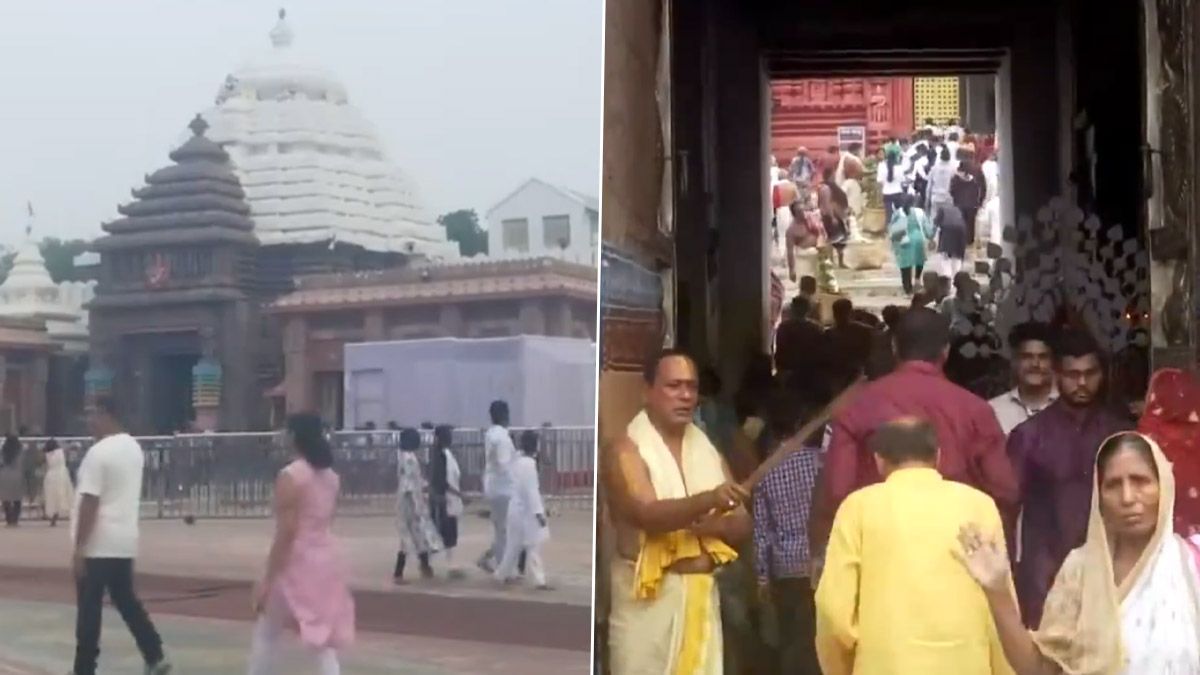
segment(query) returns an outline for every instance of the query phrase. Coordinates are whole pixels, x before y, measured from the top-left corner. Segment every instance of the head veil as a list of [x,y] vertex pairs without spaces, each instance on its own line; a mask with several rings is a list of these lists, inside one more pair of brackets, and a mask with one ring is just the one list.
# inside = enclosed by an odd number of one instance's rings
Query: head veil
[[1136,564],[1119,586],[1114,583],[1113,563],[1109,540],[1100,512],[1099,467],[1095,467],[1088,534],[1084,545],[1072,551],[1064,563],[1047,598],[1040,628],[1032,634],[1035,643],[1043,655],[1057,663],[1066,675],[1115,675],[1122,671],[1125,653],[1122,637],[1121,603],[1143,574],[1148,574],[1151,562],[1167,540],[1173,541],[1172,523],[1175,485],[1171,464],[1155,441],[1145,435],[1134,432],[1123,432],[1106,439],[1102,446],[1116,436],[1135,435],[1147,442],[1151,449],[1160,485],[1160,496],[1155,533]]

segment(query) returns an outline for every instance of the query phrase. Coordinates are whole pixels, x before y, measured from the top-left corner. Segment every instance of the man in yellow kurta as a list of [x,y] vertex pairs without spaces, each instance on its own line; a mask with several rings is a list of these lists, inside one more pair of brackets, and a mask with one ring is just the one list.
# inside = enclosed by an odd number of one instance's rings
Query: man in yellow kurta
[[985,597],[954,556],[960,526],[976,520],[998,540],[1003,536],[1000,516],[991,496],[968,486],[943,479],[937,471],[937,440],[933,428],[924,421],[904,417],[879,428],[869,442],[884,481],[855,491],[842,503],[835,518],[827,550],[824,570],[816,594],[817,621],[816,648],[824,675],[1011,675],[1000,645]]
[[743,505],[749,495],[731,479],[726,463],[702,431],[691,422],[698,403],[698,374],[694,362],[681,352],[666,351],[652,359],[645,369],[645,408],[627,427],[626,435],[604,452],[603,465],[605,489],[615,537],[616,554],[611,565],[611,604],[609,620],[609,652],[612,675],[723,675],[723,659],[719,597],[714,581],[714,572],[737,557],[733,548],[751,533],[751,522]]

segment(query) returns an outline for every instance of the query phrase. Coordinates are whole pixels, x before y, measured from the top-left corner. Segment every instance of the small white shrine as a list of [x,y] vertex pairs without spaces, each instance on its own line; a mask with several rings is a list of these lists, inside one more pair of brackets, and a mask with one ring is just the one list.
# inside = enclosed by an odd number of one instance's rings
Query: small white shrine
[[88,349],[88,313],[85,307],[94,295],[95,282],[68,282],[54,283],[36,242],[27,228],[27,234],[16,254],[11,271],[0,287],[0,318],[9,318],[44,321],[49,339],[67,353],[86,353]]

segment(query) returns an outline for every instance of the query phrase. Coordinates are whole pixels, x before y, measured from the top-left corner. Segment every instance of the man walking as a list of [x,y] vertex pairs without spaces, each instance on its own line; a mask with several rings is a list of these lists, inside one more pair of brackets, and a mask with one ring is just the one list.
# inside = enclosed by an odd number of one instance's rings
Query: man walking
[[[1023,507],[1020,534],[1020,559],[1014,563],[1014,580],[1023,617],[1028,626],[1039,625],[1045,599],[1059,569],[1069,552],[1082,544],[1086,538],[1094,480],[1094,464],[1097,450],[1105,439],[1116,433],[1134,429],[1132,422],[1110,410],[1101,398],[1105,368],[1100,348],[1087,333],[1071,332],[1063,336],[1056,347],[1056,359],[1059,399],[1040,413],[1015,427],[1008,440],[1008,451],[1019,483],[1019,505]],[[1015,528],[1008,529],[1010,553],[1015,551]]]
[[89,428],[96,441],[86,453],[78,469],[76,502],[71,524],[74,547],[72,565],[77,587],[76,651],[72,675],[95,675],[99,653],[103,599],[106,592],[132,634],[146,664],[146,675],[166,675],[172,668],[165,658],[161,639],[135,592],[133,584],[133,563],[137,553],[144,456],[139,443],[123,430],[113,398],[99,397],[93,401],[88,416]]
[[1009,335],[1009,342],[1016,385],[1013,389],[989,401],[1006,435],[1011,433],[1015,427],[1037,414],[1059,398],[1054,377],[1054,357],[1049,327],[1039,323],[1029,322],[1016,326]]
[[882,425],[871,437],[872,460],[885,480],[857,491],[846,498],[837,513],[829,543],[825,570],[816,592],[816,648],[824,675],[848,675],[852,673],[946,675],[994,675],[1011,673],[997,635],[984,593],[953,556],[960,527],[971,522],[983,523],[990,536],[999,537],[1003,524],[993,500],[986,494],[968,486],[944,479],[937,469],[939,450],[933,425],[907,416]]
[[768,426],[773,438],[780,439],[774,451],[790,453],[783,461],[768,472],[753,492],[753,509],[754,561],[761,601],[772,601],[777,613],[780,637],[779,672],[789,675],[820,675],[814,644],[813,595],[809,549],[808,524],[812,493],[820,467],[824,428],[807,438],[798,436],[802,423],[818,412],[820,396],[810,395],[807,400],[792,389],[780,387],[774,391],[768,403]]
[[887,422],[904,416],[927,420],[935,429],[940,450],[937,462],[938,472],[947,479],[968,484],[992,496],[1003,514],[1016,509],[1017,482],[1005,450],[1005,436],[987,402],[948,380],[942,370],[949,353],[949,323],[935,311],[921,307],[909,310],[899,320],[894,334],[898,365],[894,372],[864,386],[849,405],[835,415],[832,421],[832,438],[821,480],[821,499],[815,500],[813,537],[817,543],[823,542],[839,504],[854,490],[882,480],[868,445],[873,434]]
[[776,336],[775,366],[778,373],[799,374],[810,372],[812,368],[826,365],[830,356],[829,341],[820,325],[811,319],[811,300],[802,294],[796,296],[791,302],[789,315],[779,326]]
[[489,573],[494,573],[504,554],[506,542],[507,515],[513,484],[510,465],[515,456],[515,448],[507,427],[510,422],[510,411],[506,401],[497,400],[490,403],[489,412],[492,425],[486,432],[484,441],[485,453],[484,493],[489,505],[490,517],[494,532],[492,545],[482,556],[478,562],[479,567]]

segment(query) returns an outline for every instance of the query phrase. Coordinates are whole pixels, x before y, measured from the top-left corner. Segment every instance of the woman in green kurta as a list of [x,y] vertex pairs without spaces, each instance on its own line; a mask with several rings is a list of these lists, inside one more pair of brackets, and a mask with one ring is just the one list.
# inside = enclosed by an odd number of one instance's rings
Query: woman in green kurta
[[926,260],[927,241],[933,237],[932,224],[923,210],[916,207],[913,195],[905,194],[902,203],[902,207],[894,212],[887,228],[897,266],[900,268],[903,287],[907,294],[912,295],[914,291],[914,279],[920,280]]

